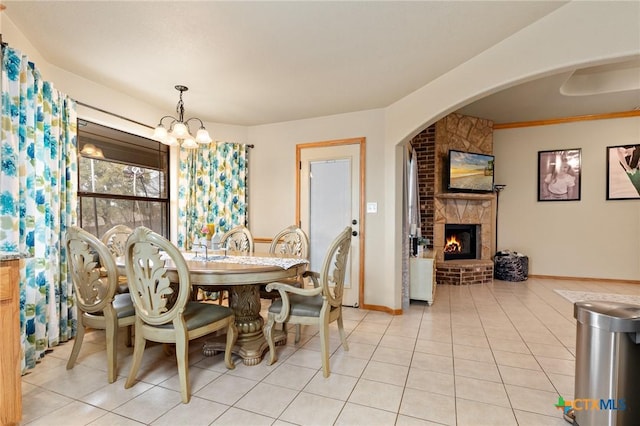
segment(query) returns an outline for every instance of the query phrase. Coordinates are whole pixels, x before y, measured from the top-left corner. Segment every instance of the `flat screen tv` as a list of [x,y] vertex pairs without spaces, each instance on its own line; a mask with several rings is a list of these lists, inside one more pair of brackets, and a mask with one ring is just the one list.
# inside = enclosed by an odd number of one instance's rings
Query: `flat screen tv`
[[448,169],[447,190],[454,192],[461,192],[484,193],[493,192],[494,186],[494,155],[473,153],[454,150],[449,150],[448,165]]

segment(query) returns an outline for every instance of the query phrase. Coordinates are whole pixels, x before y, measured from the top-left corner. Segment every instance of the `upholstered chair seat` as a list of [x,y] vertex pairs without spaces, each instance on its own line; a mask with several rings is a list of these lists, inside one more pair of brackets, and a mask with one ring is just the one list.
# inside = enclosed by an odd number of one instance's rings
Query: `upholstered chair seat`
[[[305,232],[299,226],[292,225],[278,232],[273,238],[269,249],[269,253],[274,254],[283,254],[303,258],[308,260],[309,256],[309,239]],[[280,297],[278,292],[267,292],[265,289],[266,285],[262,285],[260,292],[260,298],[274,300]],[[281,282],[283,282],[299,288],[303,288],[305,280],[301,275]]]
[[[230,308],[214,304],[191,301],[191,284],[190,273],[182,253],[167,239],[145,227],[138,227],[129,238],[125,250],[126,271],[131,295],[136,312],[134,353],[130,372],[124,387],[129,388],[134,385],[138,370],[141,364],[147,340],[163,343],[174,343],[182,402],[189,403],[191,394],[189,373],[188,348],[190,341],[218,331],[226,331],[226,344],[224,354],[224,361],[227,369],[233,369],[232,349],[238,336],[234,315]],[[173,269],[166,265],[168,260],[173,264]]]
[[73,369],[81,348],[86,328],[105,330],[107,358],[108,380],[110,384],[115,381],[117,376],[117,354],[118,328],[127,326],[127,345],[131,342],[130,333],[132,326],[135,322],[135,310],[129,294],[116,294],[119,281],[119,276],[115,261],[110,251],[98,238],[76,226],[71,226],[67,229],[65,246],[69,262],[69,271],[73,281],[74,297],[78,311],[77,332],[71,354],[67,364],[67,369]]
[[[335,321],[337,323],[343,349],[348,350],[348,345],[343,325],[342,312],[342,299],[348,255],[351,243],[352,229],[348,226],[335,238],[327,251],[320,273],[308,271],[303,276],[311,278],[315,287],[307,289],[299,288],[286,283],[274,282],[266,286],[267,291],[277,290],[281,298],[273,300],[268,310],[267,322],[264,328],[264,333],[270,350],[269,365],[273,364],[277,360],[273,332],[275,323],[303,325],[315,325],[319,327],[322,366],[324,378],[330,375],[329,358],[329,324]],[[300,338],[296,332],[296,341]]]

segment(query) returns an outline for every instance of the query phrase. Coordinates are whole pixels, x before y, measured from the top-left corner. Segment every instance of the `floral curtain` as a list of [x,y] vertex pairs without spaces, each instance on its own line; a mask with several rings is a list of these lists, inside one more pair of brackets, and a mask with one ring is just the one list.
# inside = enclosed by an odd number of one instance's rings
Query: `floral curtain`
[[200,237],[207,224],[215,223],[215,233],[221,234],[238,225],[248,225],[247,205],[248,149],[244,144],[215,142],[207,145],[200,145],[198,149],[180,149],[178,185],[178,247],[190,249],[194,239]]
[[23,253],[26,257],[20,272],[20,323],[23,353],[22,370],[33,368],[47,348],[69,339],[75,332],[76,316],[71,295],[71,279],[67,274],[67,262],[63,244],[63,237],[66,227],[76,222],[77,166],[76,162],[77,136],[75,102],[55,89],[52,83],[43,80],[35,65],[17,50],[4,45],[2,52],[1,87],[1,120],[0,151],[2,166],[0,178],[0,250]]

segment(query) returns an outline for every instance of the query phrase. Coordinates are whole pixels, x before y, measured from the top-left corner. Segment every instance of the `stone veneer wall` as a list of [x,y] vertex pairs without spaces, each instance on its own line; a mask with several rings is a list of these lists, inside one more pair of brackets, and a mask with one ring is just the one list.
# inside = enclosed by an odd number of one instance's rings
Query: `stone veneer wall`
[[436,123],[435,201],[434,228],[434,248],[436,252],[436,260],[440,262],[444,260],[442,249],[444,245],[444,227],[445,223],[462,224],[481,224],[481,260],[491,260],[495,243],[495,194],[485,194],[448,193],[444,187],[443,177],[449,149],[489,154],[493,154],[493,121],[460,115],[455,113],[447,116]]
[[[492,256],[495,248],[495,194],[448,193],[445,187],[444,175],[449,149],[489,154],[493,154],[493,121],[467,116],[454,113],[445,117],[416,136],[411,142],[418,156],[418,189],[420,197],[421,225],[422,235],[431,240],[433,249],[436,253],[437,279],[438,283],[457,284],[466,284],[491,282],[493,274]],[[480,260],[451,261],[444,262],[443,250],[444,244],[444,227],[445,223],[460,224],[481,224],[481,247]]]
[[496,197],[492,194],[475,194],[447,193],[443,178],[449,149],[454,149],[489,154],[493,153],[493,121],[465,116],[454,113],[442,119],[413,138],[411,144],[415,148],[418,159],[418,190],[420,198],[421,230],[423,236],[431,240],[431,247],[439,252],[438,260],[443,260],[442,249],[444,245],[444,223],[476,224],[482,224],[482,259],[491,259],[495,237],[494,226],[495,222],[494,201]]

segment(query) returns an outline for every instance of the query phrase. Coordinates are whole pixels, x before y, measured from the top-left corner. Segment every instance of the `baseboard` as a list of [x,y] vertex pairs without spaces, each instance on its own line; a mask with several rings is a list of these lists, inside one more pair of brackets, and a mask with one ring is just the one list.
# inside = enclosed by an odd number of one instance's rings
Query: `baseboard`
[[394,309],[384,306],[363,304],[362,307],[364,309],[383,312],[393,315],[402,315],[403,311],[402,309]]
[[566,280],[579,281],[592,282],[597,281],[611,283],[636,284],[640,284],[640,280],[613,279],[607,278],[576,277],[559,276],[545,275],[533,275],[529,274],[527,278],[553,279],[560,280]]

